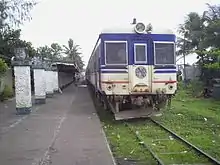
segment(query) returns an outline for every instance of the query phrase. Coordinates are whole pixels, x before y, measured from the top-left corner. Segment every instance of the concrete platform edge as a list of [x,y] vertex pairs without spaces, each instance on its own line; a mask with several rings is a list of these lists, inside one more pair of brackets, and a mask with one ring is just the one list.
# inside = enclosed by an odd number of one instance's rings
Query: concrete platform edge
[[[113,164],[116,165],[117,165],[115,158],[113,155],[112,151],[109,144],[107,137],[104,131],[103,126],[101,130],[105,140],[105,142],[109,151],[112,158]],[[99,119],[99,121],[100,121],[100,120]]]
[[[110,147],[109,142],[105,133],[104,128],[103,130],[103,125],[102,125],[99,117],[97,113],[96,111],[96,113],[98,117],[98,119],[100,123],[101,127],[101,131],[103,135],[104,139],[105,142],[109,151],[111,157],[114,165],[117,165],[115,158]],[[95,109],[96,109],[93,101],[91,97],[89,89],[87,88],[88,93],[91,100],[93,104],[92,104],[94,108]]]
[[66,84],[61,86],[60,89],[63,90],[72,84],[74,81],[72,81]]

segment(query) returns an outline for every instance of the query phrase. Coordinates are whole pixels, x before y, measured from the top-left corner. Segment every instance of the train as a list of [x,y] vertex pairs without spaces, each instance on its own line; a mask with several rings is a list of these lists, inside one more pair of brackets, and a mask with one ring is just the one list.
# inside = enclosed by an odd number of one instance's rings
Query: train
[[86,68],[86,79],[88,86],[92,87],[95,95],[105,108],[106,109],[111,109],[116,120],[121,120],[133,118],[139,118],[162,114],[163,110],[171,103],[172,96],[175,95],[177,88],[177,81],[176,50],[176,35],[171,29],[161,28],[156,29],[150,24],[147,25],[141,22],[126,25],[122,26],[103,29],[99,35]]

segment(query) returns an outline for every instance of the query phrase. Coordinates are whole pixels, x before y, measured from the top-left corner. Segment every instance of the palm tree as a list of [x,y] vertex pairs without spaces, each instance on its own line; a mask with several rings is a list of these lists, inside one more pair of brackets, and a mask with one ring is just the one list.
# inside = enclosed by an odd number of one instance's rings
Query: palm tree
[[179,33],[185,37],[183,38],[185,39],[181,38],[177,41],[177,46],[181,49],[177,52],[177,56],[183,53],[185,53],[185,55],[190,54],[190,52],[195,52],[198,56],[198,60],[202,70],[201,71],[201,78],[205,77],[204,74],[205,64],[210,63],[210,59],[213,59],[210,54],[205,51],[208,47],[216,47],[220,48],[220,35],[218,35],[217,37],[215,33],[220,34],[220,6],[212,6],[208,4],[208,11],[204,11],[202,16],[201,14],[201,17],[198,13],[192,12],[186,16],[187,17],[185,21],[179,28]]
[[216,5],[211,6],[210,4],[206,4],[208,5],[208,11],[206,11],[205,16],[205,20],[207,25],[206,30],[206,42],[207,46],[216,47],[216,48],[220,48],[220,5],[216,6]]
[[[187,15],[187,16],[184,23],[179,26],[178,32],[184,37],[182,38],[178,38],[177,43],[177,47],[180,49],[177,51],[177,55],[183,55],[184,61],[184,76],[186,80],[185,61],[185,56],[191,53],[196,50],[198,51],[199,49],[202,53],[202,50],[204,50],[204,45],[205,31],[205,27],[204,23],[205,21],[204,16],[205,14],[202,16],[195,12],[192,12]],[[202,62],[203,60],[203,56],[205,56],[201,53],[197,53],[199,59],[200,57],[201,59]]]
[[210,46],[216,45],[220,47],[220,35],[215,35],[217,34],[215,33],[220,34],[220,5],[218,6],[212,6],[208,4],[208,11],[204,11],[202,16],[201,17],[198,13],[192,12],[188,14],[186,19],[184,23],[179,26],[178,32],[182,35],[183,35],[185,39],[179,38],[181,39],[177,40],[177,45],[180,49],[178,53],[176,54],[180,55],[183,50],[183,44],[185,40],[185,42],[185,49],[186,47],[185,53],[188,54],[192,51],[197,50],[202,51],[209,47]]
[[70,38],[68,41],[68,46],[63,45],[64,49],[64,53],[67,54],[68,59],[71,61],[81,69],[82,69],[83,65],[84,65],[80,55],[82,54],[79,51],[80,48],[79,45],[74,44],[73,39]]
[[203,16],[199,16],[199,14],[194,12],[192,12],[188,14],[184,24],[181,24],[178,30],[179,33],[185,37],[181,38],[178,38],[177,42],[177,46],[180,48],[180,52],[177,54],[181,54],[182,51],[183,53],[183,46],[185,42],[185,53],[188,54],[192,51],[196,49],[197,50],[203,49],[204,45],[205,30],[205,26],[204,23],[205,21],[204,16],[205,16],[203,13]]

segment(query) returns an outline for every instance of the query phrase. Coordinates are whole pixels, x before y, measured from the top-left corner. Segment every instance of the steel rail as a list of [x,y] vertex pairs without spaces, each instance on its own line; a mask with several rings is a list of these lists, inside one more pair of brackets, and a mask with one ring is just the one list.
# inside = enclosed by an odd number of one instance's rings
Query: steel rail
[[140,144],[150,152],[150,153],[156,161],[157,161],[158,165],[165,165],[162,161],[151,149],[146,143],[144,143],[140,136],[139,136],[137,132],[136,132],[130,127],[128,123],[124,122],[124,123],[130,130],[133,134],[135,134],[136,139],[139,141],[139,145]]
[[181,137],[169,129],[165,127],[165,126],[151,118],[150,119],[151,121],[162,128],[163,129],[171,134],[177,139],[178,139],[186,144],[190,147],[194,149],[196,152],[201,154],[207,158],[213,163],[214,163],[218,165],[220,165],[220,161],[219,161],[203,151],[191,143]]

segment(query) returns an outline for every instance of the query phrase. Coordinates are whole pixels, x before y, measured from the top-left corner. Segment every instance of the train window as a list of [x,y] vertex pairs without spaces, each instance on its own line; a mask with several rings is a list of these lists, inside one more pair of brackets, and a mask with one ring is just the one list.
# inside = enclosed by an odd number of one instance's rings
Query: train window
[[106,64],[114,64],[118,65],[123,64],[127,64],[127,43],[125,42],[106,42],[105,45],[105,52],[106,60]]
[[100,50],[100,46],[98,46],[96,52],[95,51],[96,61],[96,72],[97,70],[98,72],[100,63],[99,58]]
[[175,44],[173,43],[165,43],[155,42],[154,48],[155,46],[155,53],[154,51],[155,57],[155,64],[162,65],[171,65],[175,64]]
[[141,62],[146,62],[147,60],[147,45],[145,44],[135,44],[134,47],[135,58],[135,62],[138,62],[136,63]]

